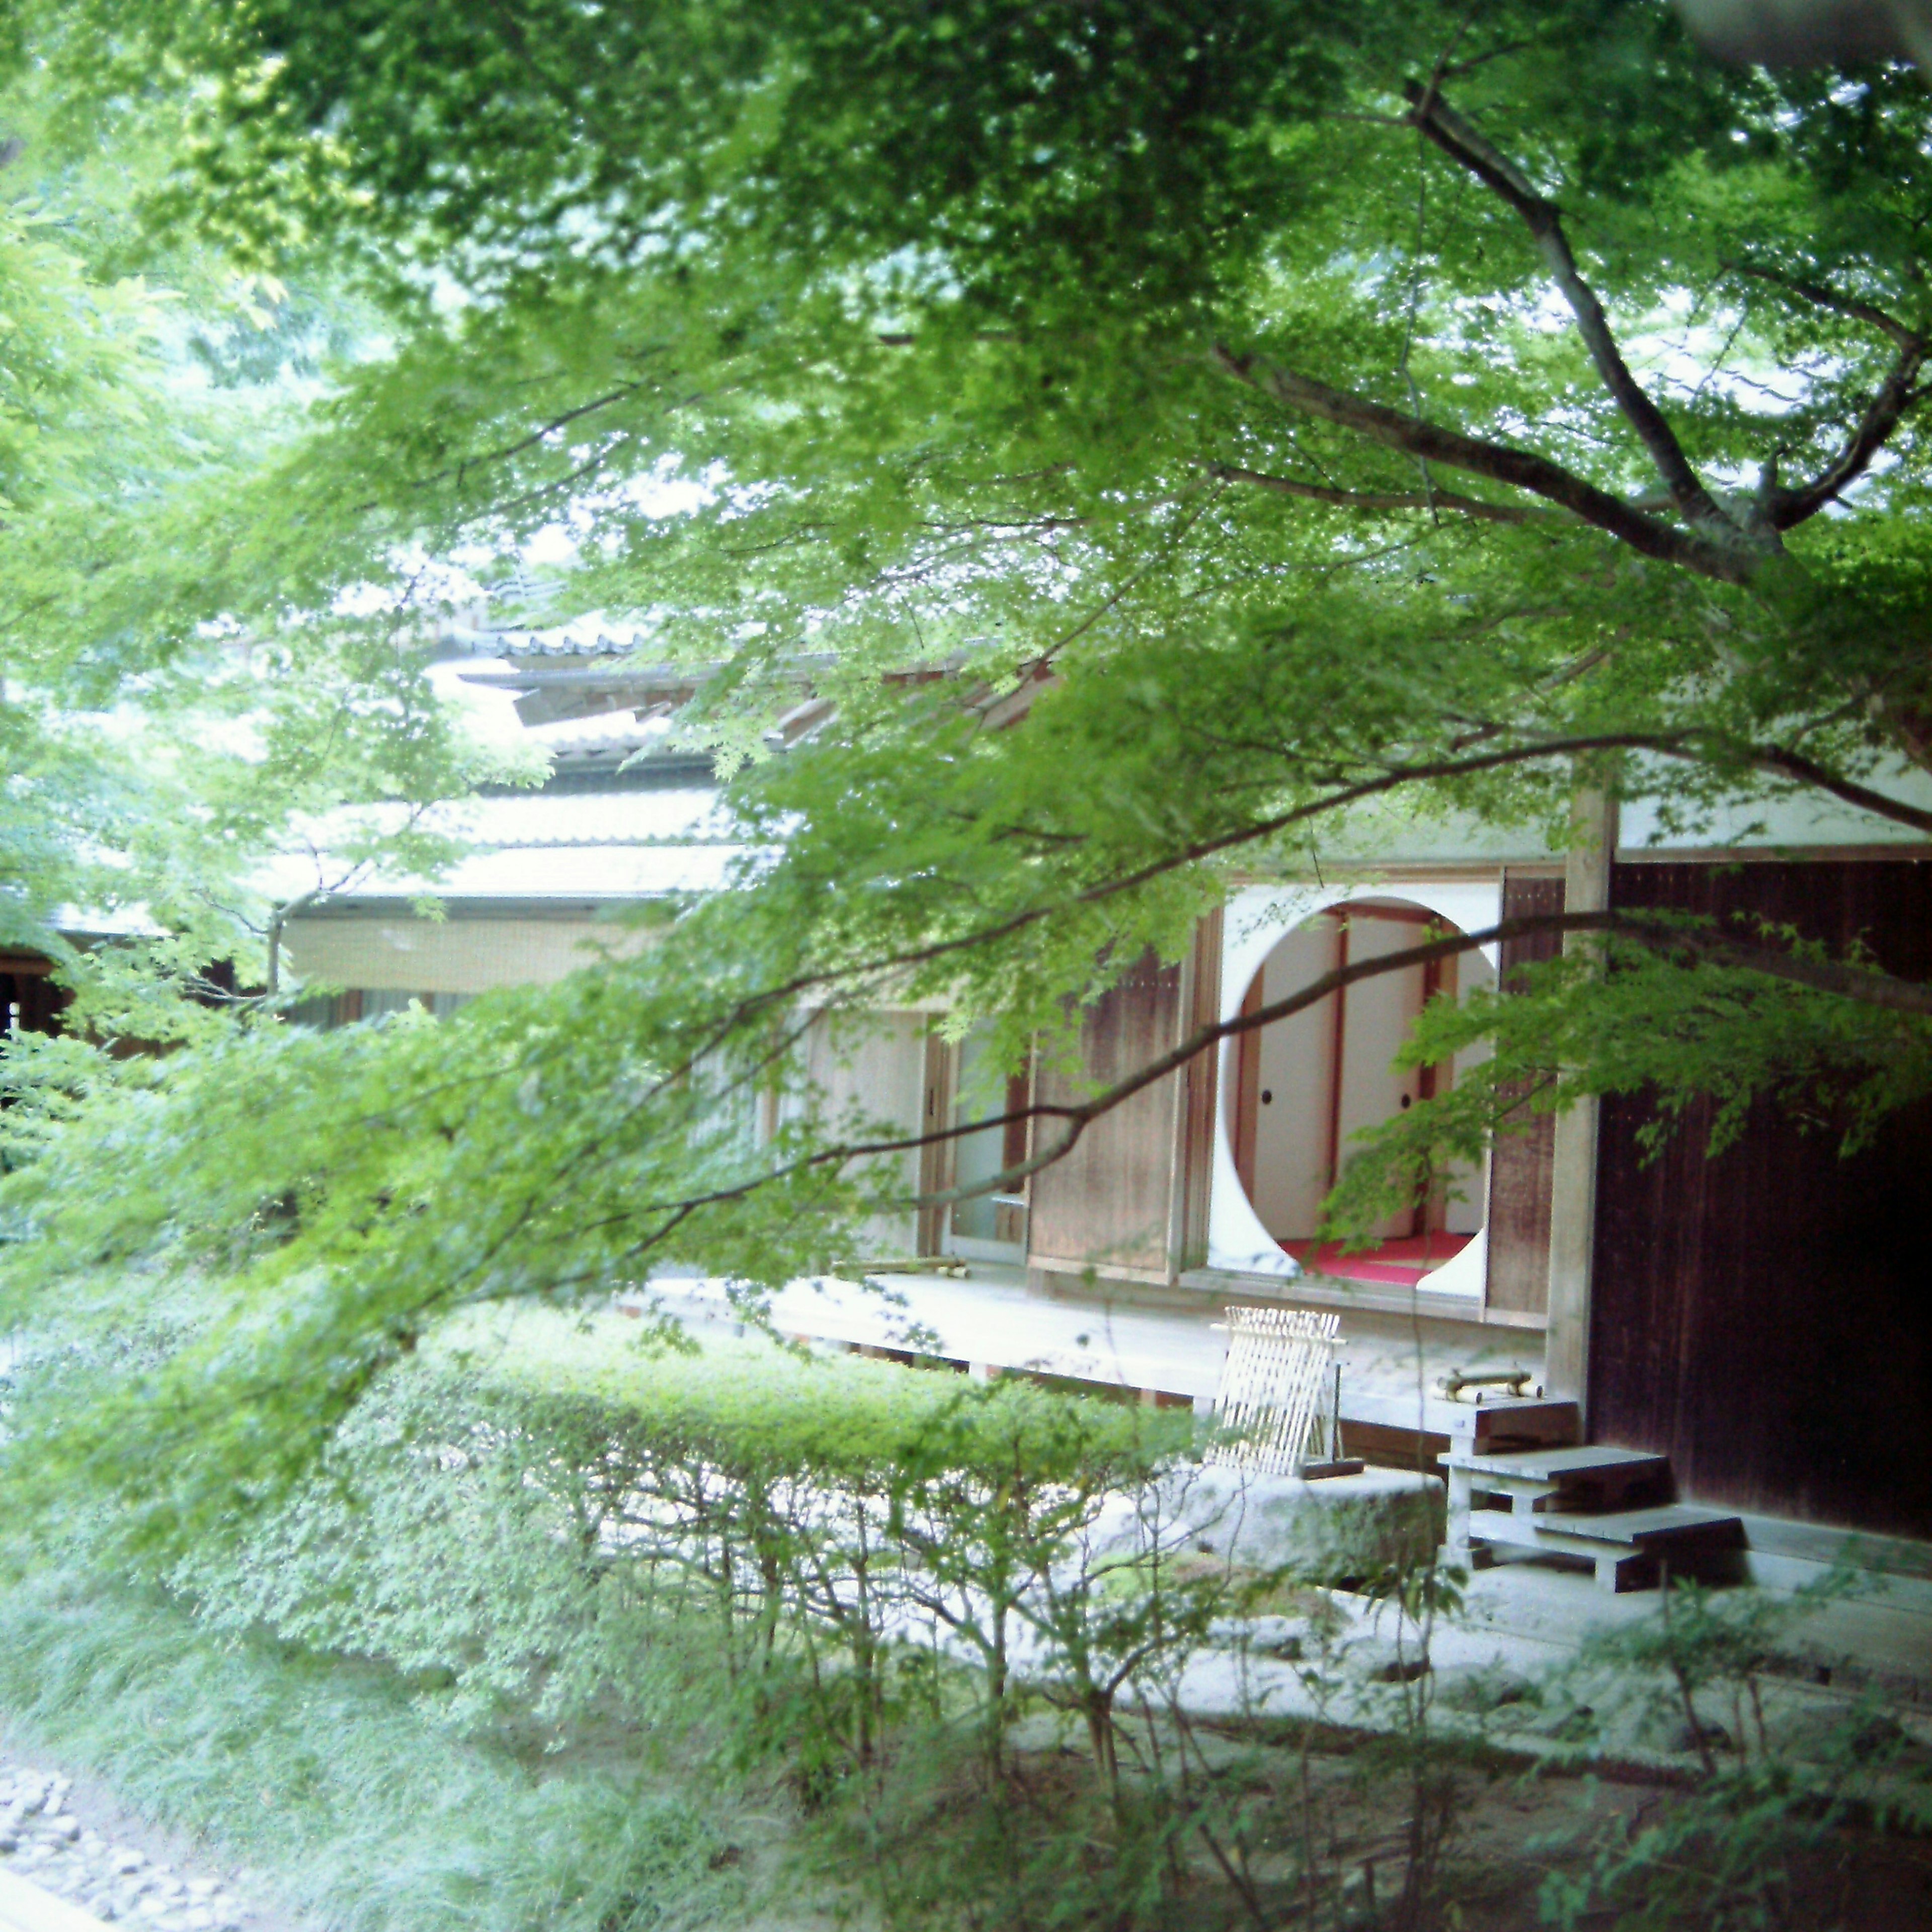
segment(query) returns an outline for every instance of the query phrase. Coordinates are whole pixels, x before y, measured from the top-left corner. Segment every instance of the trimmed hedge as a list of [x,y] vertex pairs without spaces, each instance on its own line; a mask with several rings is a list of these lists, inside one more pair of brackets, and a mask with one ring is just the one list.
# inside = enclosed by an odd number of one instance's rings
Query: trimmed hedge
[[1192,1418],[1050,1390],[1018,1377],[984,1382],[850,1355],[812,1355],[759,1340],[700,1342],[680,1349],[657,1346],[620,1316],[578,1318],[529,1310],[454,1323],[421,1351],[421,1370],[542,1404],[590,1404],[621,1431],[641,1431],[670,1452],[701,1454],[735,1465],[856,1481],[884,1480],[893,1474],[972,1468],[995,1477],[1018,1469],[1035,1480],[1084,1480],[1146,1471],[1192,1441]]
[[816,1778],[869,1766],[897,1717],[975,1709],[983,1747],[996,1758],[1016,1707],[1016,1658],[1032,1684],[1084,1713],[1109,1778],[1111,1701],[1124,1668],[1204,1626],[1201,1582],[1176,1582],[1157,1523],[1122,1538],[1122,1503],[1155,1494],[1154,1476],[1192,1437],[1192,1417],[848,1357],[818,1358],[756,1341],[667,1350],[616,1316],[585,1321],[530,1311],[453,1324],[386,1379],[340,1434],[322,1470],[286,1504],[248,1531],[239,1558],[218,1550],[182,1564],[171,1577],[214,1622],[393,1663],[458,1723],[535,1720],[564,1730],[590,1712],[619,1710],[645,1725],[697,1714],[734,1754],[778,1750]]

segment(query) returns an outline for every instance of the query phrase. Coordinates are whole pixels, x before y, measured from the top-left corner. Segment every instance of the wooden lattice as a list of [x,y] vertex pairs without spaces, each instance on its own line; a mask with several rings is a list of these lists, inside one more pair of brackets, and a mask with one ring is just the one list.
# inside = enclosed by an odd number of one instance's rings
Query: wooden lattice
[[1338,1313],[1267,1306],[1235,1306],[1226,1310],[1230,1338],[1216,1404],[1216,1420],[1222,1433],[1208,1451],[1210,1462],[1274,1474],[1292,1473],[1312,1454],[1319,1458],[1323,1444],[1312,1439],[1322,1422],[1322,1403],[1341,1322]]

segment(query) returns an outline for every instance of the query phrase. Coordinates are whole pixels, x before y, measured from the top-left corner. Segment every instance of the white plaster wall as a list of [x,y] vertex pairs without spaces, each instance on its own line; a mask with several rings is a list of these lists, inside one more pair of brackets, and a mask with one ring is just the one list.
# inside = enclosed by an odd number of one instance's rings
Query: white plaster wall
[[298,977],[338,986],[411,993],[479,993],[499,986],[553,981],[594,962],[601,948],[622,956],[649,942],[646,934],[614,923],[590,920],[465,919],[437,921],[401,914],[394,917],[293,919],[285,928],[284,950],[289,968]]
[[[1226,910],[1220,1012],[1222,1022],[1237,1017],[1250,981],[1280,940],[1320,910],[1358,899],[1396,898],[1423,907],[1466,932],[1496,925],[1501,916],[1501,882],[1455,882],[1389,878],[1370,885],[1327,887],[1306,886],[1251,888],[1232,896]],[[1235,1169],[1226,1104],[1217,1108],[1210,1192],[1208,1262],[1210,1266],[1292,1278],[1300,1269],[1271,1237],[1247,1198]],[[1486,1237],[1478,1234],[1456,1257],[1424,1278],[1431,1293],[1463,1294],[1479,1300],[1486,1272]],[[1222,1042],[1220,1090],[1225,1095],[1233,1090],[1236,1042]],[[1492,974],[1497,967],[1497,949],[1492,945],[1480,950]],[[1479,1204],[1483,1190],[1472,1190]]]
[[[1424,978],[1420,968],[1378,976],[1348,987],[1345,1006],[1344,1077],[1340,1113],[1340,1160],[1343,1168],[1361,1151],[1352,1138],[1360,1130],[1386,1120],[1418,1096],[1420,1076],[1415,1070],[1397,1071],[1389,1064],[1420,1010]],[[1349,945],[1351,962],[1364,962],[1408,950],[1426,939],[1426,929],[1396,921],[1363,917],[1351,922]],[[1406,1212],[1385,1220],[1377,1231],[1383,1238],[1408,1232],[1409,1215]]]
[[[1684,814],[1678,770],[1672,760],[1637,758],[1639,784],[1622,807],[1618,851],[1624,856],[1644,852],[1702,851],[1734,844],[1746,850],[1873,845],[1923,846],[1924,834],[1912,826],[1813,791],[1801,790],[1782,798],[1719,805],[1708,812]],[[1324,837],[1323,856],[1338,864],[1361,862],[1384,867],[1438,862],[1532,863],[1562,859],[1531,826],[1502,826],[1458,814],[1418,816],[1410,800],[1368,802],[1329,823]],[[1882,760],[1866,781],[1893,800],[1932,811],[1932,775],[1894,759]]]
[[[1683,809],[1673,790],[1671,760],[1656,759],[1640,761],[1659,780],[1654,793],[1628,799],[1622,809],[1618,846],[1621,854],[1735,845],[1744,849],[1828,848],[1844,845],[1923,845],[1924,835],[1914,828],[1814,791],[1802,790],[1786,796],[1746,804],[1721,805],[1680,825],[1667,823],[1667,808]],[[1932,809],[1932,774],[1894,760],[1886,760],[1865,781],[1890,798],[1922,810]]]
[[[1262,1030],[1258,1056],[1259,1089],[1274,1097],[1267,1105],[1258,1104],[1256,1118],[1256,1206],[1262,1223],[1276,1237],[1286,1240],[1304,1238],[1312,1229],[1327,1187],[1327,1132],[1331,1078],[1332,998]],[[1333,969],[1336,962],[1337,934],[1331,922],[1288,934],[1265,962],[1263,998],[1272,1002]],[[1224,1108],[1232,1108],[1234,1097],[1231,1084],[1222,1098]]]

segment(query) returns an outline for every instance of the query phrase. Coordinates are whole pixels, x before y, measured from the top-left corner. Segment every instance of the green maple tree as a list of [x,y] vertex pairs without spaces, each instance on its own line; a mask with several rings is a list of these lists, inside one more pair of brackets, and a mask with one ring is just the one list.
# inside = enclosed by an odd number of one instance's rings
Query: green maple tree
[[[991,1024],[1008,1064],[1153,946],[1172,957],[1232,875],[1276,877],[1371,856],[1392,824],[1562,832],[1579,786],[1657,801],[1670,831],[1815,800],[1919,836],[1932,829],[1932,661],[1927,651],[1928,97],[1916,73],[1888,64],[1774,76],[1707,59],[1664,4],[1330,4],[1293,0],[880,0],[857,4],[364,0],[330,8],[92,1],[34,20],[47,70],[77,104],[160,98],[182,132],[136,201],[146,231],[194,237],[254,272],[340,277],[382,316],[383,349],[346,368],[270,476],[288,591],[314,608],[390,548],[493,555],[507,576],[539,531],[572,533],[553,608],[620,613],[700,687],[685,724],[725,758],[752,861],[734,892],[682,909],[637,959],[484,1003],[435,1039],[405,1025],[331,1041],[264,1036],[99,1084],[40,1160],[32,1280],[106,1253],[244,1256],[225,1317],[309,1391],[318,1426],[436,1310],[473,1296],[578,1291],[668,1253],[756,1282],[850,1257],[855,1217],[904,1189],[865,1124],[806,1120],[761,1144],[732,1123],[794,1047],[800,1008],[943,996]],[[1620,929],[1519,998],[1432,1018],[1495,1039],[1495,1072],[1406,1118],[1383,1174],[1482,1144],[1508,1078],[1561,1064],[1551,1102],[1604,1088],[1848,1097],[1858,1132],[1926,1088],[1931,991],[1778,933]],[[808,692],[832,708],[809,745],[768,758],[764,734]],[[282,1399],[222,1427],[283,1438]],[[110,1189],[93,1179],[103,1136],[133,1150]]]

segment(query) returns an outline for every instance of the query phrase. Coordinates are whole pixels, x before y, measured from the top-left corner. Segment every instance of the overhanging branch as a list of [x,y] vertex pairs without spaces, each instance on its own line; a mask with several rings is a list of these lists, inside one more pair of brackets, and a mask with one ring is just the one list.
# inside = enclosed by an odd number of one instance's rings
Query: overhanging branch
[[1749,761],[1762,770],[1773,771],[1826,793],[1855,806],[1924,833],[1932,835],[1932,812],[1839,776],[1798,753],[1774,746],[1756,749]]
[[1450,510],[1478,520],[1518,525],[1536,521],[1550,513],[1528,506],[1496,502],[1446,491],[1395,493],[1346,490],[1231,465],[1216,464],[1209,466],[1209,472],[1220,480],[1244,484],[1339,507],[1373,513],[1418,511]]
[[1039,1104],[956,1131],[980,1132],[1024,1119],[1046,1118],[1065,1120],[1069,1130],[1058,1144],[1018,1166],[970,1186],[917,1198],[918,1206],[934,1206],[1005,1191],[1066,1154],[1093,1120],[1183,1067],[1222,1040],[1264,1028],[1306,1010],[1357,980],[1436,962],[1486,946],[1535,934],[1606,932],[1635,939],[1661,951],[1684,949],[1726,964],[1891,1011],[1932,1018],[1932,985],[1744,944],[1690,928],[1648,926],[1613,910],[1518,916],[1474,933],[1463,933],[1334,969],[1285,998],[1200,1029],[1173,1048],[1086,1102],[1077,1105]]
[[1747,554],[1740,546],[1713,543],[1696,532],[1665,523],[1538,454],[1476,436],[1396,410],[1217,344],[1210,353],[1216,366],[1287,408],[1344,428],[1382,446],[1528,491],[1570,512],[1644,554],[1720,581],[1748,583],[1761,560]]
[[1436,88],[1412,82],[1406,89],[1414,124],[1425,136],[1521,216],[1567,303],[1603,384],[1641,441],[1679,514],[1688,525],[1722,549],[1739,544],[1746,535],[1714,499],[1694,471],[1674,432],[1623,357],[1601,303],[1577,265],[1556,206],[1539,193],[1521,170],[1444,101]]
[[1716,934],[1682,929],[1657,938],[1658,945],[1681,946],[1716,964],[1732,967],[1887,1010],[1920,1016],[1932,1016],[1932,987],[1826,960],[1814,959],[1766,947],[1750,946]]
[[[892,977],[1007,938],[1057,915],[1121,896],[1185,868],[1408,785],[1499,770],[1526,763],[1622,751],[1642,752],[1694,763],[1707,761],[1718,748],[1691,734],[1611,734],[1544,740],[1394,770],[1353,785],[1339,787],[1316,800],[1178,849],[1133,872],[1097,883],[1060,901],[1028,908],[964,934],[907,949],[862,968],[828,968],[799,975],[740,1001],[724,1016],[695,1049],[663,1077],[668,1081],[684,1077],[694,1064],[759,1012],[820,990],[851,1003],[875,994]],[[1797,779],[1892,821],[1932,836],[1932,813],[1837,776],[1797,754],[1774,747],[1745,747],[1733,752],[1739,764]]]
[[1358,981],[1442,961],[1487,946],[1533,935],[1608,932],[1663,951],[1688,951],[1712,961],[1892,1012],[1932,1018],[1932,985],[1744,944],[1677,925],[1660,926],[1612,910],[1514,916],[1472,932],[1458,934],[1336,968],[1285,998],[1197,1029],[1176,1046],[1084,1102],[1042,1102],[923,1133],[840,1144],[820,1150],[740,1183],[683,1200],[652,1204],[637,1211],[685,1217],[698,1209],[740,1201],[776,1181],[823,1168],[905,1154],[1023,1123],[1056,1121],[1066,1130],[1053,1144],[991,1176],[965,1186],[911,1196],[910,1204],[934,1208],[1007,1191],[1066,1156],[1093,1122],[1184,1067],[1220,1042],[1287,1019]]
[[1733,265],[1738,273],[1760,281],[1796,299],[1867,324],[1886,336],[1895,346],[1894,359],[1882,386],[1869,401],[1839,451],[1809,484],[1772,493],[1772,518],[1779,530],[1792,528],[1823,508],[1866,470],[1908,412],[1924,395],[1916,383],[1926,358],[1928,345],[1925,334],[1875,304],[1803,279],[1789,278],[1767,268],[1742,262]]
[[[572,424],[609,408],[635,394],[645,386],[643,378],[621,384],[610,391],[551,417],[532,430],[507,444],[470,456],[418,478],[404,479],[404,488],[419,491],[452,478],[460,488],[471,471],[501,464],[542,444]],[[355,506],[358,514],[379,507],[376,499]]]

